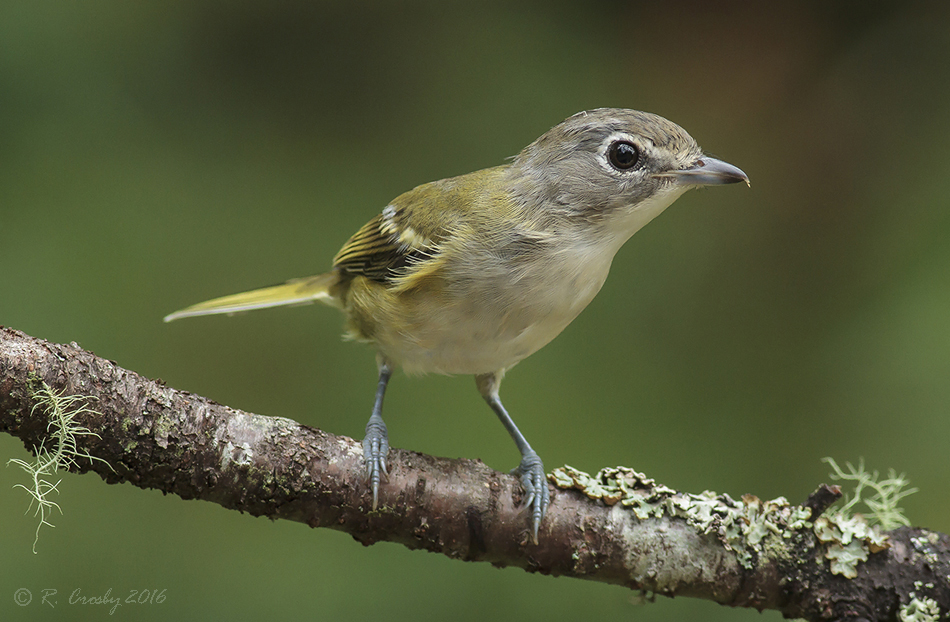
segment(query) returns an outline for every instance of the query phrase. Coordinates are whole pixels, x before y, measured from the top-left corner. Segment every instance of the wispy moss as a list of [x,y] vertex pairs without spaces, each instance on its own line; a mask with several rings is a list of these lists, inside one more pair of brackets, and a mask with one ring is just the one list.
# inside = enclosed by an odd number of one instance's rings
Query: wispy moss
[[40,531],[44,525],[54,527],[49,519],[54,510],[62,512],[61,507],[49,497],[56,491],[61,480],[51,481],[59,470],[77,466],[76,460],[80,458],[103,461],[78,448],[77,439],[82,436],[99,436],[76,422],[78,415],[97,413],[85,404],[86,396],[65,395],[65,391],[55,392],[45,382],[41,382],[41,387],[33,392],[32,397],[35,402],[31,412],[33,417],[45,415],[48,419],[47,428],[48,436],[33,451],[35,458],[29,462],[12,458],[7,463],[17,465],[31,477],[32,481],[29,485],[17,484],[13,488],[20,488],[30,493],[31,499],[27,512],[35,506],[34,516],[40,517],[36,530],[32,549],[35,554]]
[[832,469],[830,476],[834,479],[854,483],[854,492],[844,497],[844,504],[837,511],[847,518],[857,513],[863,504],[868,512],[859,512],[870,525],[878,524],[884,531],[903,526],[910,526],[910,522],[904,515],[898,504],[904,498],[918,491],[918,488],[909,488],[909,482],[903,473],[898,476],[892,468],[888,472],[888,477],[880,480],[878,470],[868,473],[865,469],[863,459],[859,460],[857,468],[850,463],[845,463],[846,470],[842,469],[832,458],[827,457],[822,460],[829,464]]

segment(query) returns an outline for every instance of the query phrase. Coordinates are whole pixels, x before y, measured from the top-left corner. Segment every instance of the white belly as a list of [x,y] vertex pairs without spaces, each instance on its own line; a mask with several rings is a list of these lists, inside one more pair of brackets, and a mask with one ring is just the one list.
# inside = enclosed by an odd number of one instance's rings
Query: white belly
[[613,253],[606,257],[602,252],[596,256],[562,257],[539,264],[536,269],[513,276],[509,274],[456,274],[457,291],[450,287],[440,306],[433,309],[411,330],[377,336],[377,344],[382,353],[399,364],[409,373],[483,374],[509,368],[550,342],[588,305],[604,283]]

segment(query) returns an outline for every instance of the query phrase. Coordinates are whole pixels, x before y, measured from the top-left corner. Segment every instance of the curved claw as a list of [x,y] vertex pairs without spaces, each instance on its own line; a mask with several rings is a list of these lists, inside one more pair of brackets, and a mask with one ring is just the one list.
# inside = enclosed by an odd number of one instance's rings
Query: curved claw
[[378,503],[378,491],[381,475],[388,476],[386,464],[386,457],[389,451],[388,434],[386,426],[381,419],[375,422],[371,419],[366,428],[366,435],[362,442],[366,472],[367,477],[370,481],[373,495],[373,502],[372,509],[376,510]]
[[534,544],[538,544],[538,532],[540,523],[544,516],[549,504],[550,496],[542,461],[536,452],[530,450],[523,455],[521,463],[511,473],[519,476],[526,493],[525,506],[531,509],[532,515],[532,539]]

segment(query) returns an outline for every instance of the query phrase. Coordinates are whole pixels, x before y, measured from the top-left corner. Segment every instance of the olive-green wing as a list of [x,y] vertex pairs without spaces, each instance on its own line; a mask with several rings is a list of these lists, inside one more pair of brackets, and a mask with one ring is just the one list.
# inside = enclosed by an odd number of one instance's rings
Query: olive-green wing
[[343,247],[334,259],[334,266],[348,273],[362,275],[382,283],[390,283],[403,274],[408,266],[415,266],[432,258],[442,250],[446,241],[465,230],[487,226],[484,212],[479,216],[479,209],[491,216],[491,210],[482,204],[486,198],[500,193],[508,166],[500,166],[422,185],[398,197],[379,214],[360,229]]
[[353,235],[333,259],[333,266],[353,275],[361,275],[381,283],[388,283],[405,272],[407,266],[426,260],[437,252],[439,243],[446,235],[443,219],[436,218],[424,224],[417,222],[418,203],[406,208],[390,205]]

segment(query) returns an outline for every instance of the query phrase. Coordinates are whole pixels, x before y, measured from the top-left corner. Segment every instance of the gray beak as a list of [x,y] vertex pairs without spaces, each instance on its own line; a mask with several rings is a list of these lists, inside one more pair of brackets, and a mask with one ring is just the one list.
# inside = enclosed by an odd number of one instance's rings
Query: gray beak
[[741,182],[750,185],[748,176],[740,169],[723,161],[703,155],[687,168],[655,174],[656,177],[672,178],[679,184],[691,186],[720,185]]

